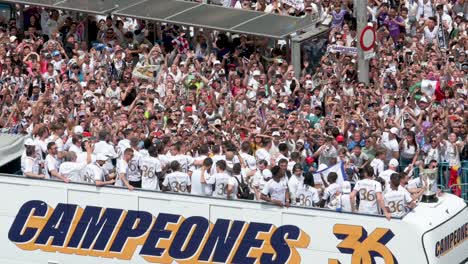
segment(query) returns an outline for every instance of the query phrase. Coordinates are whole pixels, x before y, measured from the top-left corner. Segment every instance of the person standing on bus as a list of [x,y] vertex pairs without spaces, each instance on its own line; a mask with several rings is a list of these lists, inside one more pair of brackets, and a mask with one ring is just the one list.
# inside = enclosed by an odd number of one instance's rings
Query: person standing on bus
[[268,202],[275,204],[282,207],[283,206],[290,207],[290,195],[288,187],[288,181],[284,174],[286,172],[283,170],[281,170],[279,166],[274,166],[271,170],[273,177],[265,185],[261,193],[261,199]]
[[216,173],[210,177],[206,180],[206,183],[214,186],[214,191],[212,195],[214,197],[216,197],[230,199],[233,198],[229,196],[233,193],[230,193],[228,196],[228,191],[229,185],[233,186],[237,186],[237,181],[233,177],[226,173],[227,164],[225,160],[218,160],[216,163]]
[[[303,182],[300,184],[297,190],[295,195],[295,199],[293,199],[293,201],[296,206],[309,207],[314,207],[319,205],[320,199],[318,191],[314,186],[315,186],[313,175],[312,173],[308,173],[306,174],[305,174]],[[294,167],[296,167],[297,163]]]
[[188,174],[180,171],[181,169],[181,165],[176,161],[172,161],[170,165],[171,173],[167,174],[162,184],[163,188],[163,191],[169,191],[179,193],[190,193],[191,191],[191,182],[190,178]]
[[360,202],[358,211],[359,213],[374,214],[379,214],[379,206],[383,211],[385,216],[388,220],[391,218],[391,214],[387,210],[384,203],[382,192],[382,188],[381,184],[374,179],[374,169],[371,167],[366,167],[364,170],[364,179],[358,181],[355,186],[350,196],[350,200],[353,213],[356,211],[355,204],[356,195],[359,193]]
[[[400,217],[406,212],[406,208],[415,208],[416,206],[415,200],[411,196],[411,195],[405,188],[401,187],[401,183],[403,179],[402,175],[397,173],[393,173],[390,177],[390,189],[385,193],[384,198],[385,202],[385,206],[390,214],[395,217]],[[425,190],[425,186],[420,193],[421,195]]]
[[126,187],[131,191],[135,190],[133,186],[129,184],[128,179],[128,165],[129,161],[133,158],[134,152],[135,151],[131,148],[127,148],[122,152],[123,154],[122,158],[117,160],[116,169],[117,176],[116,179],[116,186],[124,186]]

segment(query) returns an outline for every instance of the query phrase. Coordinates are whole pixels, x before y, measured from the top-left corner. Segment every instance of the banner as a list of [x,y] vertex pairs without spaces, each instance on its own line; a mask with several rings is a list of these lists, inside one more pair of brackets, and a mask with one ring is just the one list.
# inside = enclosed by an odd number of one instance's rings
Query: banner
[[284,4],[286,4],[293,7],[294,8],[298,10],[302,10],[304,6],[304,1],[302,0],[282,0],[281,2]]
[[349,47],[337,45],[331,45],[327,47],[327,52],[334,53],[340,52],[341,53],[348,55],[353,55],[353,56],[357,55],[358,50],[357,49],[356,47]]
[[158,73],[160,69],[160,65],[147,65],[143,66],[136,66],[132,73],[133,75],[134,76],[141,79],[152,80],[155,76],[154,72]]
[[347,175],[346,175],[343,162],[339,162],[339,163],[325,169],[313,173],[314,179],[315,184],[320,183],[318,184],[323,183],[322,180],[321,175],[327,182],[327,177],[330,172],[334,172],[337,173],[338,177],[336,183],[340,184],[344,181],[348,180]]

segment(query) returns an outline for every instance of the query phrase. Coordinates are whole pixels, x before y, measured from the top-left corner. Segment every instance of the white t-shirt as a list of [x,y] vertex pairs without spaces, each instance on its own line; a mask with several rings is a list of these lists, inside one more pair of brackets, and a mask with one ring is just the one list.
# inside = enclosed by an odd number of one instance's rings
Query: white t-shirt
[[341,185],[336,183],[331,183],[324,191],[324,193],[322,199],[324,200],[328,200],[327,207],[331,209],[336,209],[337,206],[339,201],[338,201],[337,197],[338,197],[337,193],[340,193],[342,190]]
[[82,148],[81,148],[74,144],[70,145],[70,146],[68,150],[70,152],[75,152],[76,154],[77,155],[83,153],[83,152]]
[[[201,170],[201,168],[194,171],[191,177],[192,186],[191,190],[191,194],[205,196],[211,196],[212,194],[212,185],[204,183],[201,183],[202,168]],[[211,176],[210,172],[209,171],[205,171],[204,177],[206,183],[206,179],[210,178]]]
[[273,179],[273,178],[268,181],[265,185],[262,191],[262,194],[266,195],[270,195],[271,199],[280,201],[283,203],[287,202],[286,201],[286,191],[288,188],[287,186],[288,182],[286,177],[284,177],[278,182]]
[[185,155],[179,154],[177,155],[168,157],[170,163],[173,161],[177,161],[180,165],[181,169],[183,172],[187,172],[194,162],[194,158],[188,155]]
[[99,153],[103,154],[108,157],[109,157],[109,159],[105,164],[104,167],[105,168],[109,170],[113,169],[112,161],[110,159],[116,159],[118,156],[114,148],[114,146],[104,141],[100,141],[94,144],[94,150],[93,154],[97,155]]
[[228,173],[222,172],[224,173],[217,173],[208,178],[206,183],[214,185],[214,191],[212,194],[213,197],[227,198],[227,191],[228,185],[234,185],[234,181],[236,181],[234,178],[227,174]]
[[347,194],[343,193],[344,194],[340,194],[337,198],[339,202],[340,203],[336,206],[339,208],[341,208],[341,211],[344,212],[351,212],[352,210],[350,198],[350,194],[348,192]]
[[255,153],[257,161],[264,160],[270,165],[271,158],[270,154],[266,149],[262,148],[259,148]]
[[82,163],[74,162],[65,162],[60,165],[59,169],[59,173],[73,182],[81,182],[82,180],[82,175],[83,171],[87,164],[86,162]]
[[134,155],[132,159],[128,162],[128,166],[127,175],[128,181],[137,182],[141,180],[141,174],[139,165],[139,161],[141,157],[141,154],[136,150],[134,150]]
[[158,190],[159,190],[159,186],[158,182],[159,182],[157,175],[157,172],[161,172],[162,168],[160,160],[157,158],[149,156],[145,157],[141,157],[139,161],[139,165],[138,165],[141,170],[141,174],[142,186],[143,189]]
[[125,174],[125,177],[128,181],[127,171],[128,173],[128,164],[125,160],[121,159],[118,159],[116,165],[116,172],[117,174],[116,179],[115,186],[124,186],[124,184],[120,177],[121,174]]
[[46,178],[51,179],[52,176],[51,175],[49,172],[53,170],[56,170],[58,173],[58,168],[59,170],[60,163],[57,158],[49,154],[49,155],[46,156],[45,163]]
[[370,165],[373,169],[374,170],[374,174],[375,176],[379,176],[384,170],[384,162],[381,160],[377,158],[376,158],[371,161]]
[[396,173],[396,172],[390,169],[387,169],[379,174],[379,178],[380,177],[384,179],[386,184],[385,187],[384,193],[388,191],[390,188],[390,178],[392,174]]
[[190,193],[187,187],[192,185],[191,184],[190,176],[186,173],[177,171],[171,173],[167,175],[166,176],[162,184],[165,187],[169,187],[171,192]]
[[292,199],[292,203],[295,205],[305,207],[312,207],[315,205],[313,204],[318,204],[320,200],[319,196],[318,191],[317,189],[311,186],[303,184],[301,184],[298,188],[295,195],[295,199]]
[[119,141],[117,147],[117,154],[122,158],[124,154],[124,152],[127,148],[131,148],[130,144],[130,140],[128,139],[123,139]]
[[359,212],[362,213],[375,214],[379,214],[379,210],[377,202],[377,193],[382,193],[382,188],[380,183],[374,180],[368,179],[364,179],[357,182],[354,188],[359,194],[360,198]]
[[22,165],[22,171],[24,176],[25,174],[26,173],[30,173],[39,174],[40,167],[39,164],[39,159],[31,157],[26,156],[21,165]]
[[297,192],[300,186],[302,186],[304,181],[304,176],[301,174],[299,177],[294,174],[289,178],[288,183],[288,185],[291,197],[292,204],[294,204],[296,200],[297,194]]
[[399,152],[399,146],[398,142],[395,138],[390,140],[389,137],[389,133],[387,132],[383,132],[382,134],[381,141],[382,139],[382,144],[387,150],[387,159],[389,160],[391,159],[393,154],[392,152]]
[[93,164],[89,164],[85,167],[83,175],[83,181],[88,183],[95,184],[96,181],[105,181],[105,175],[103,169],[97,165],[92,163]]
[[386,192],[384,196],[385,206],[388,207],[388,210],[391,215],[397,217],[403,215],[406,211],[405,206],[411,202],[412,200],[410,193],[405,189],[403,188],[398,188],[398,190],[390,190]]
[[[263,176],[265,172],[269,171],[268,169],[262,170],[264,171],[257,170],[255,174],[252,176],[251,181],[249,185],[252,193],[255,193],[255,188],[258,188],[261,193],[264,188],[264,187],[267,182],[264,178],[264,176]],[[257,198],[255,195],[255,200],[257,200]]]

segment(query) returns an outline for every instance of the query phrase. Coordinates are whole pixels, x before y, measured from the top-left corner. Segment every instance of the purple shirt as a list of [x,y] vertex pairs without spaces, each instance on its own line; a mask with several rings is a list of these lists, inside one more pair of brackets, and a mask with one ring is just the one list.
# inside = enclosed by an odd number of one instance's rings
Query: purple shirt
[[335,12],[335,10],[332,11],[331,14],[333,18],[331,26],[331,28],[335,28],[336,27],[341,28],[344,21],[344,17],[347,12],[345,9],[341,9],[339,13]]
[[[400,29],[400,25],[399,25],[389,17],[388,16],[384,23],[384,25],[386,25],[391,37],[395,40],[397,39],[401,32]],[[400,23],[404,22],[403,18],[402,18],[398,16],[393,19],[397,21]]]

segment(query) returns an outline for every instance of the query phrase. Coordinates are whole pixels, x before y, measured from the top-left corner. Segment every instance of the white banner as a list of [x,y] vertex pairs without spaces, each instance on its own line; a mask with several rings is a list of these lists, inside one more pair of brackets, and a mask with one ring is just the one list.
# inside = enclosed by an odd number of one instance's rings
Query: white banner
[[337,173],[338,177],[337,179],[337,183],[340,184],[344,181],[347,180],[347,176],[344,169],[344,165],[343,162],[340,162],[336,164],[323,170],[313,173],[314,179],[315,184],[320,183],[318,184],[323,183],[322,180],[322,175],[326,182],[327,181],[327,177],[330,172],[334,172]]
[[353,55],[353,56],[357,55],[358,49],[354,47],[349,47],[337,45],[330,45],[329,47],[328,45],[327,51],[331,53],[336,53],[338,52],[349,55]]
[[295,9],[302,10],[304,6],[304,1],[302,0],[282,0],[281,2],[284,4],[286,4],[295,8]]

